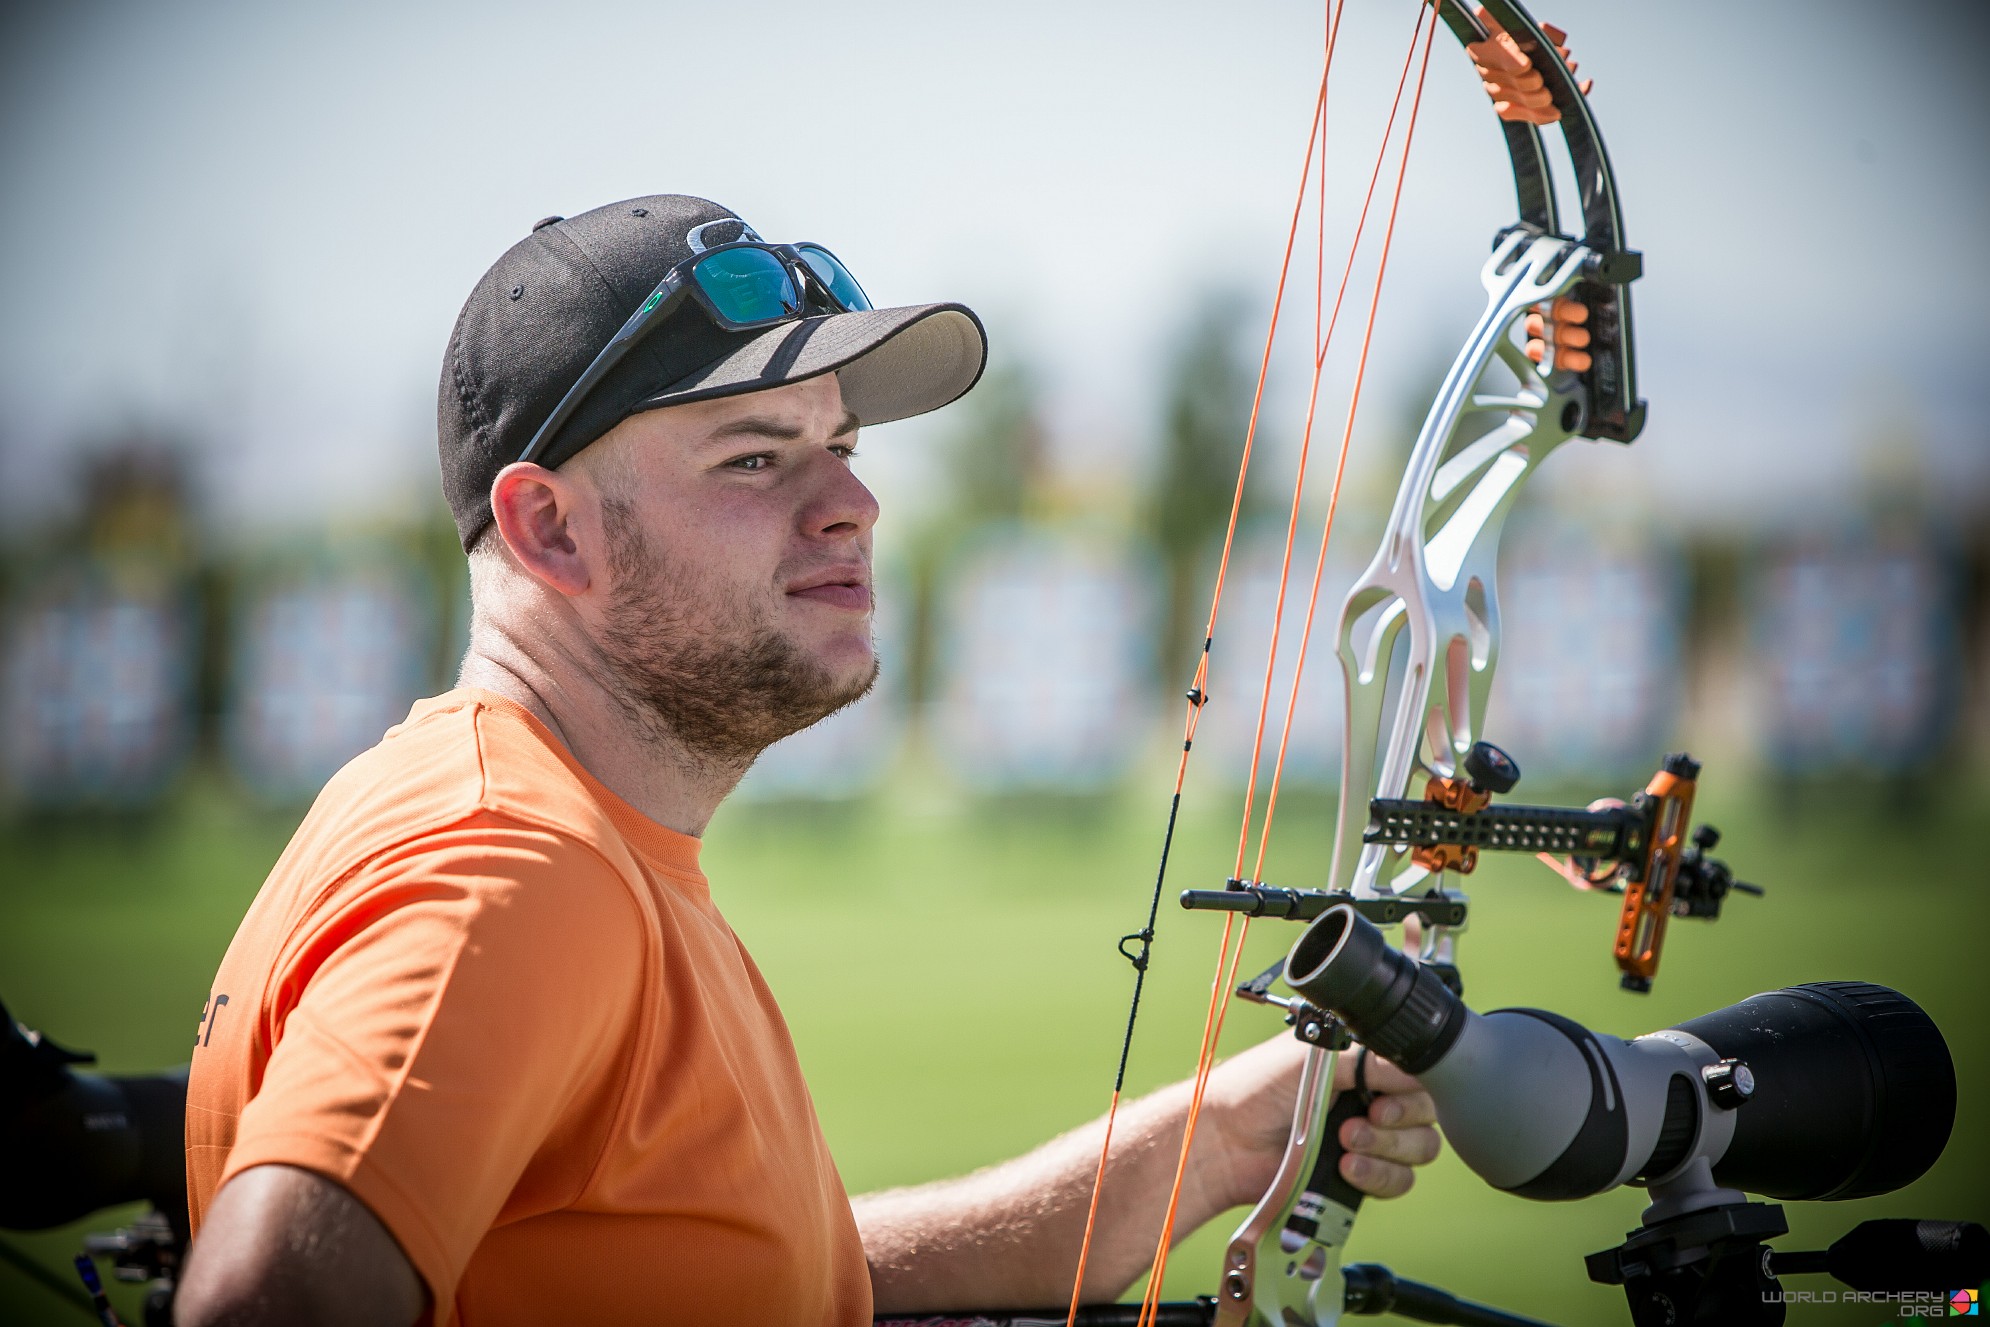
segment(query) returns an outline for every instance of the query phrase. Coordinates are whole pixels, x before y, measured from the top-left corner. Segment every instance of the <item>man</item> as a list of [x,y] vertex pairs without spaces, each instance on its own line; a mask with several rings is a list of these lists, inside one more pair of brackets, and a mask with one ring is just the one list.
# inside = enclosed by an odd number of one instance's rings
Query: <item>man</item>
[[[542,223],[493,267],[469,298],[446,353],[439,407],[442,477],[472,569],[474,629],[457,690],[428,701],[331,781],[273,871],[220,966],[190,1071],[187,1172],[196,1239],[177,1308],[183,1327],[222,1323],[867,1322],[873,1311],[1060,1301],[1074,1276],[1100,1125],[970,1178],[850,1202],[826,1150],[779,1010],[716,907],[698,864],[698,836],[761,749],[862,696],[872,682],[870,549],[877,504],[849,467],[859,427],[940,407],[971,387],[985,358],[980,323],[958,304],[871,311],[854,279],[823,249],[764,244],[728,211],[698,199],[658,195]],[[1184,1231],[1258,1194],[1273,1171],[1293,1102],[1298,1044],[1282,1037],[1220,1066],[1212,1082],[1183,1201]],[[1116,1295],[1142,1271],[1160,1223],[1188,1101],[1181,1085],[1128,1106],[1117,1129],[1087,1296]],[[1372,1194],[1399,1194],[1437,1149],[1428,1097],[1381,1064],[1371,1119],[1348,1124],[1348,1178]]]

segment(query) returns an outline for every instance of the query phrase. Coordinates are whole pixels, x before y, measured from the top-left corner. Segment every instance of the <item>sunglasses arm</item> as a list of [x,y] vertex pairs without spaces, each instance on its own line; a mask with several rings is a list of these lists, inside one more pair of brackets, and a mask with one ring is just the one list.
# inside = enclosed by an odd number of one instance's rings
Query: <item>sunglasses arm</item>
[[563,397],[515,461],[522,462],[536,461],[592,389],[615,368],[650,326],[675,312],[688,297],[691,283],[673,272],[665,277],[637,310],[622,326]]

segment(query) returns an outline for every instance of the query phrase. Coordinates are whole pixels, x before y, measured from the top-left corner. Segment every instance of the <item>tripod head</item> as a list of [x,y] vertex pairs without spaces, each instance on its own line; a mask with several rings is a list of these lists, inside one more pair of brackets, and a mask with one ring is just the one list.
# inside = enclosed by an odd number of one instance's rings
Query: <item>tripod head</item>
[[1823,1251],[1772,1251],[1764,1241],[1788,1232],[1780,1205],[1744,1202],[1699,1209],[1649,1222],[1616,1247],[1587,1256],[1585,1263],[1591,1280],[1624,1287],[1635,1327],[1669,1327],[1673,1324],[1716,1321],[1741,1327],[1771,1327],[1784,1321],[1788,1302],[1779,1278],[1798,1274],[1826,1274],[1857,1291],[1918,1304],[1925,1296],[1930,1312],[1941,1312],[1946,1295],[1959,1287],[1977,1287],[1990,1273],[1990,1230],[1974,1222],[1883,1219],[1863,1222]]

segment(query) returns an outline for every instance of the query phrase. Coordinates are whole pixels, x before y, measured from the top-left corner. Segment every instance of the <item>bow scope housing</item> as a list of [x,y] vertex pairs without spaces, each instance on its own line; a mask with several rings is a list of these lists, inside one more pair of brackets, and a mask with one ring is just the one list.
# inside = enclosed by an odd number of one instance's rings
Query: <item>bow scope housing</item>
[[1435,1100],[1444,1134],[1462,1159],[1492,1186],[1537,1200],[1574,1199],[1632,1182],[1653,1188],[1655,1207],[1703,1205],[1716,1186],[1784,1199],[1850,1199],[1894,1191],[1922,1175],[1940,1156],[1953,1126],[1957,1087],[1948,1048],[1932,1019],[1908,998],[1883,986],[1851,981],[1811,983],[1760,994],[1721,1010],[1628,1041],[1589,1030],[1562,1016],[1533,1008],[1474,1013],[1423,965],[1389,946],[1380,931],[1344,904],[1324,913],[1295,944],[1286,963],[1286,981],[1306,1000],[1339,1016],[1362,1042],[1420,1078]]

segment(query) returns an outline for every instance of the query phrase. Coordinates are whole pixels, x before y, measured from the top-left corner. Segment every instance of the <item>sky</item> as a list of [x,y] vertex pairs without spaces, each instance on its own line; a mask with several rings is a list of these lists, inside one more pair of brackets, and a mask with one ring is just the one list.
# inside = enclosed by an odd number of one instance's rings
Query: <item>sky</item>
[[[59,506],[88,447],[131,430],[183,438],[199,455],[212,514],[241,536],[433,508],[435,375],[454,314],[480,273],[537,219],[654,191],[698,193],[733,206],[769,237],[817,240],[838,251],[880,304],[960,298],[988,320],[995,357],[1037,374],[1060,466],[1094,490],[1135,483],[1153,446],[1168,349],[1199,300],[1231,288],[1267,308],[1320,68],[1321,9],[1295,0],[1222,4],[1012,1],[1001,6],[596,4],[14,3],[0,21],[0,514],[18,522]],[[1990,11],[1968,4],[1542,2],[1536,15],[1568,28],[1615,163],[1630,240],[1647,255],[1636,298],[1649,429],[1627,458],[1606,446],[1557,465],[1575,491],[1633,489],[1648,506],[1698,524],[1801,519],[1856,503],[1877,474],[1916,481],[1952,512],[1990,509],[1990,81],[1979,77]],[[1356,448],[1386,448],[1462,340],[1480,306],[1477,266],[1514,204],[1493,119],[1467,63],[1446,36],[1434,55],[1382,304]],[[1416,9],[1405,0],[1349,0],[1329,128],[1329,229],[1342,230],[1359,196]],[[934,491],[932,440],[952,424],[946,415],[879,428],[864,444],[889,513]],[[1286,356],[1271,427],[1290,449],[1303,378]],[[1336,358],[1321,408],[1338,429],[1350,367]]]

